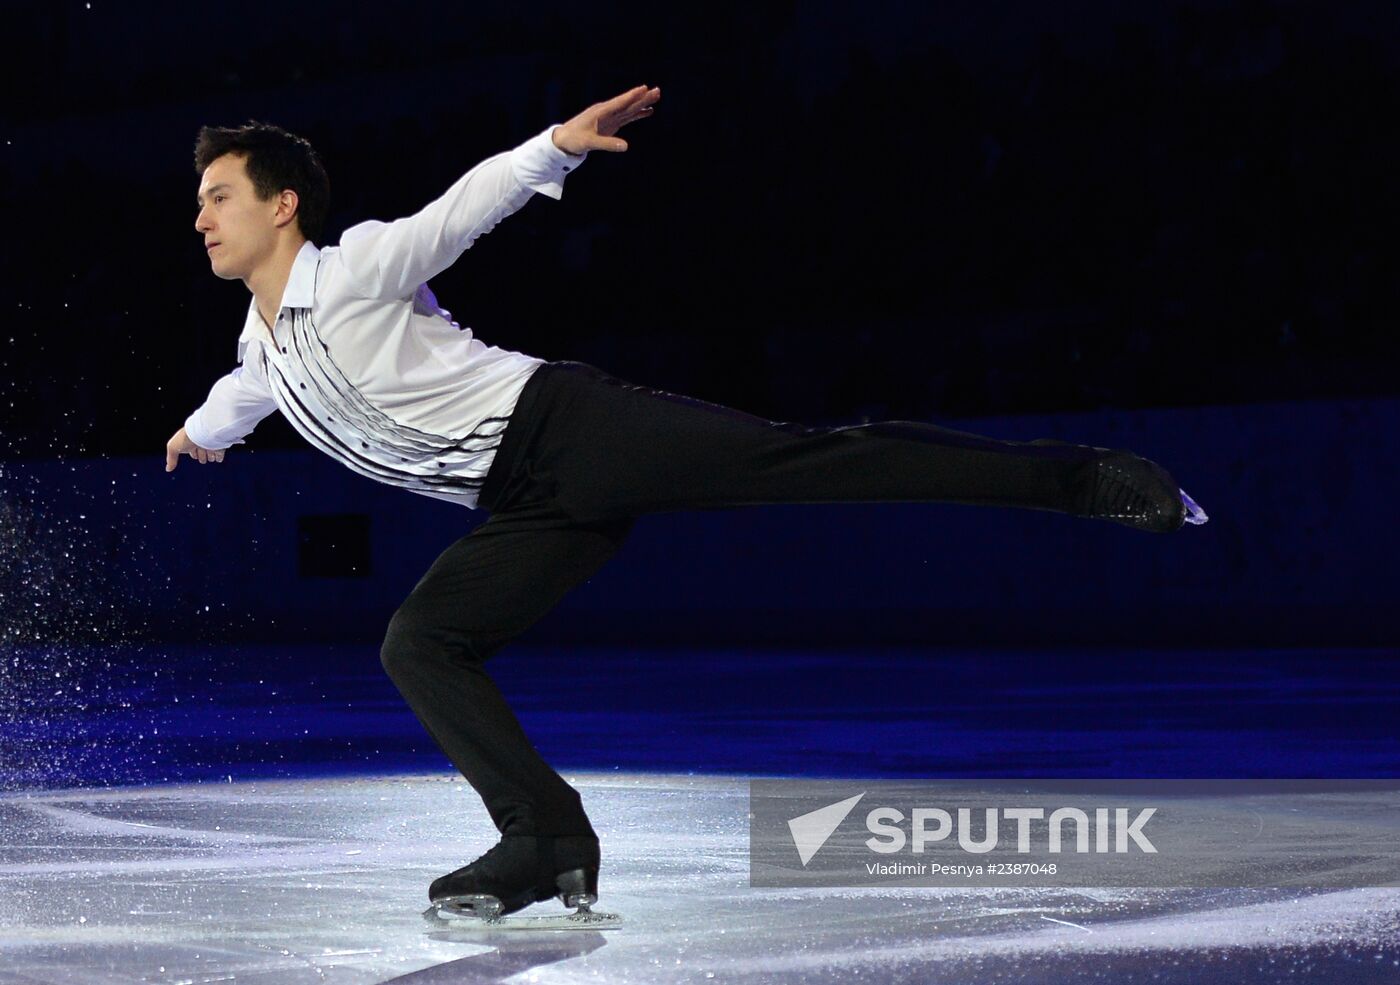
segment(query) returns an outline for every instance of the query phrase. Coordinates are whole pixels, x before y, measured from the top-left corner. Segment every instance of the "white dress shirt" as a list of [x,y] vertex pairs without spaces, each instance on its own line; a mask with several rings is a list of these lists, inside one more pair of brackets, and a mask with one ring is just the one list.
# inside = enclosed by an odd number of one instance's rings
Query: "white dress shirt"
[[392,222],[366,221],[345,231],[337,248],[304,243],[296,258],[271,332],[252,300],[237,348],[239,366],[214,384],[206,401],[185,421],[186,436],[199,447],[216,450],[240,444],[261,420],[278,409],[311,444],[362,475],[424,495],[473,507],[520,391],[543,359],[484,344],[440,307],[425,282],[451,265],[480,236],[523,206],[535,191],[560,200],[564,176],[586,158],[562,152],[551,140],[555,124],[517,147],[480,162],[419,213]]

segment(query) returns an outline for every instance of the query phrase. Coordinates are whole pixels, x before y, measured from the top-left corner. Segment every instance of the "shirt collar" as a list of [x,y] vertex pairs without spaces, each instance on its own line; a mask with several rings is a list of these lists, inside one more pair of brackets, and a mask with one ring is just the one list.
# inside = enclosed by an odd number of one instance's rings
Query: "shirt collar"
[[[300,249],[294,261],[279,307],[279,312],[287,308],[306,309],[312,308],[320,250],[308,239]],[[247,346],[255,337],[265,337],[268,331],[257,308],[255,296],[250,303],[243,330],[238,340],[237,362],[242,363]]]

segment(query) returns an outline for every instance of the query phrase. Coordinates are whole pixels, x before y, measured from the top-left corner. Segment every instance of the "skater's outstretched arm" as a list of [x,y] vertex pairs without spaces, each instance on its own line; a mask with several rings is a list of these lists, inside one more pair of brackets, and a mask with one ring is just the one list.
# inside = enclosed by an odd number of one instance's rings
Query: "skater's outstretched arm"
[[492,156],[471,169],[442,196],[414,215],[390,222],[370,220],[347,229],[340,239],[341,257],[356,290],[366,298],[411,298],[421,284],[449,267],[481,235],[490,231],[505,217],[519,210],[535,191],[560,200],[565,175],[581,164],[590,150],[626,151],[626,141],[614,136],[622,125],[650,114],[660,90],[641,87],[588,108],[564,124],[551,127],[512,150]]
[[180,455],[186,454],[202,463],[222,461],[226,450],[234,444],[241,443],[260,421],[276,410],[276,404],[262,369],[260,358],[252,358],[218,380],[213,386],[205,402],[188,417],[184,425],[167,443],[166,472],[174,471]]

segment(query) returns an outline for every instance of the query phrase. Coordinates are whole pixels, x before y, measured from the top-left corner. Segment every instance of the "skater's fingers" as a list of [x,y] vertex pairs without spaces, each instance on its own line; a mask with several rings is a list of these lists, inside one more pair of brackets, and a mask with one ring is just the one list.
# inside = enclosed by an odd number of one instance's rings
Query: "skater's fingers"
[[608,100],[601,104],[604,112],[619,112],[628,108],[631,104],[647,95],[648,91],[646,85],[638,86]]
[[167,441],[166,471],[173,471],[178,464],[178,459],[180,455],[188,450],[191,446],[183,426]]

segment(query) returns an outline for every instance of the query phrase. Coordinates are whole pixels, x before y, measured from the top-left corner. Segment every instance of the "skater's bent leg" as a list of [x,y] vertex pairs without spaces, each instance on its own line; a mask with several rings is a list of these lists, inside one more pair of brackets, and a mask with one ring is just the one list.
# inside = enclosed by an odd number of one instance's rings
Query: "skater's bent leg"
[[531,515],[498,514],[449,547],[435,562],[392,618],[381,652],[384,667],[425,729],[481,796],[496,826],[504,834],[539,835],[594,834],[577,793],[540,756],[482,664],[495,652],[534,623],[568,591],[591,576],[619,547],[631,525],[630,519],[583,525],[536,511]]
[[1065,443],[1006,441],[920,422],[894,421],[830,428],[771,421],[727,407],[622,381],[580,363],[583,368],[561,378],[568,409],[532,452],[534,471],[557,486],[559,505],[573,515],[588,517],[776,503],[888,502],[938,502],[1013,507],[1074,513],[1081,511],[1099,449]]

